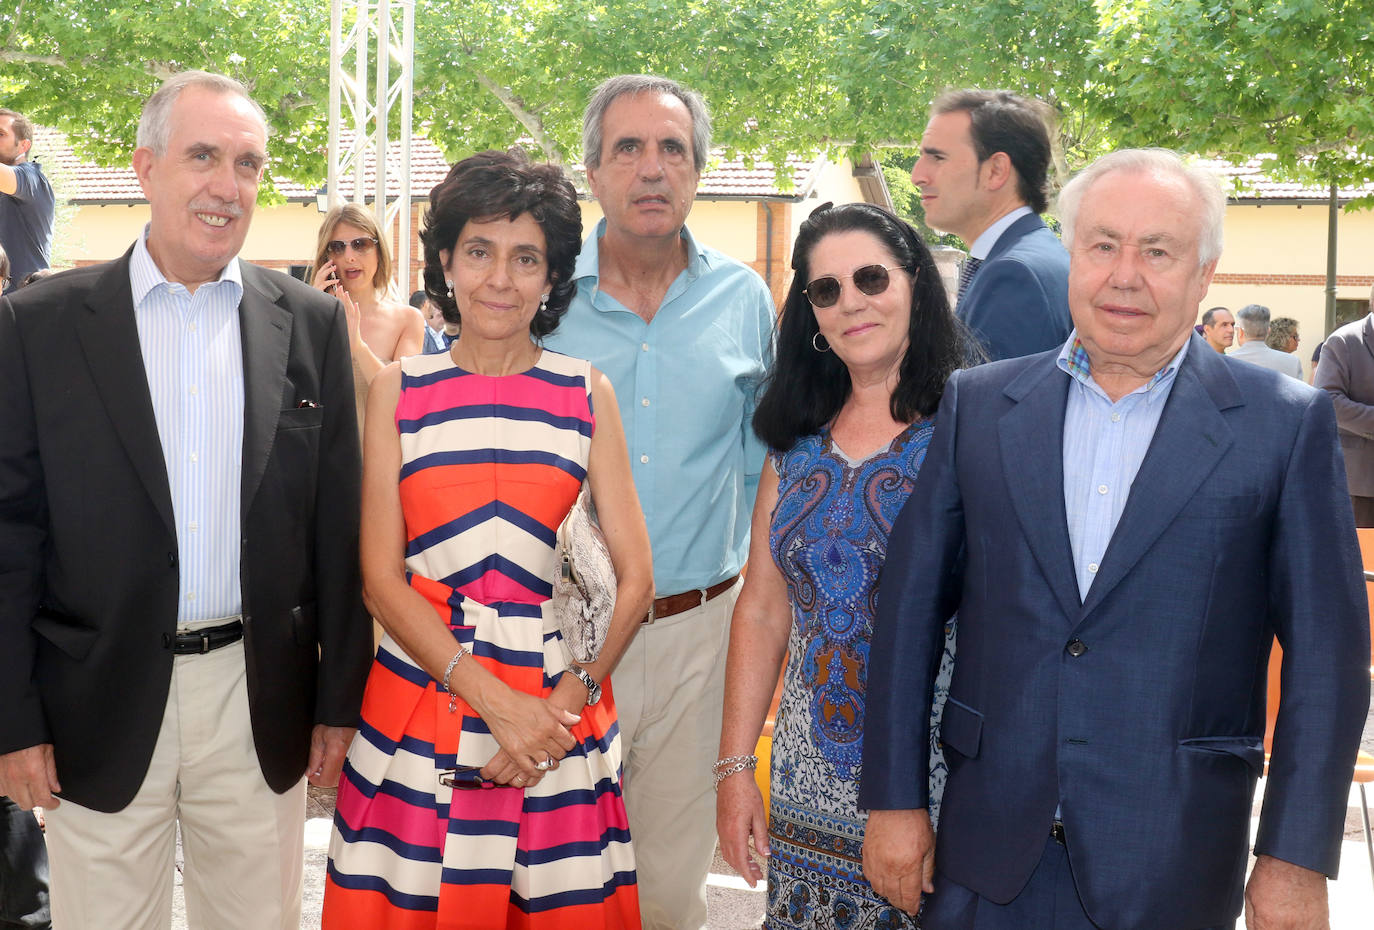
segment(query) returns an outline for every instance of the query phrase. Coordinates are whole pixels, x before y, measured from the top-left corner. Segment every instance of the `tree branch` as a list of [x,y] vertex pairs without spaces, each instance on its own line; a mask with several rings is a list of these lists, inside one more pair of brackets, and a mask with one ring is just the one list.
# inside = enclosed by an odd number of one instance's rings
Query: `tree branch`
[[555,142],[549,137],[540,118],[515,94],[508,88],[497,83],[484,73],[474,69],[473,73],[480,85],[493,94],[532,136],[543,152],[549,162],[561,165],[563,161],[561,154]]
[[38,64],[63,68],[67,67],[67,61],[60,56],[38,55],[19,51],[4,47],[0,52],[0,62],[6,62],[20,64]]

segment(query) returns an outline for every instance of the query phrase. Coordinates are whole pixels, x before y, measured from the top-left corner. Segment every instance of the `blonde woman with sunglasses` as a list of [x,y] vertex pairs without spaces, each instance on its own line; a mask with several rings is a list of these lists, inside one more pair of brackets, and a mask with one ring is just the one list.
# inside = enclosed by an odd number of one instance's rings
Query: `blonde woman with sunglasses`
[[425,322],[419,311],[405,303],[390,299],[392,262],[386,238],[382,236],[371,213],[361,205],[350,203],[331,209],[325,217],[319,233],[311,280],[314,287],[340,298],[347,315],[354,378],[356,410],[361,430],[369,383],[385,365],[401,357],[422,354]]

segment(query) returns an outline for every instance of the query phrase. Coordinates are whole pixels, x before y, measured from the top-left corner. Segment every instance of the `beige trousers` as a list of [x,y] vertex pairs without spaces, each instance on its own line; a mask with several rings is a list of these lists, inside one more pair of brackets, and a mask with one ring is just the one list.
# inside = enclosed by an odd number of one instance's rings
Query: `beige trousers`
[[701,607],[641,627],[611,676],[625,758],[623,791],[635,853],[643,930],[697,930],[706,926],[706,879],[715,849],[715,801],[710,770],[718,752],[722,718],[725,665],[731,614],[743,581]]
[[249,718],[242,641],[203,655],[176,656],[168,700],[149,772],[131,804],[117,813],[96,812],[67,801],[47,813],[53,925],[63,930],[166,930],[171,925],[176,825],[180,822],[184,862],[184,891],[189,926],[195,930],[296,930],[300,927],[305,799],[304,782],[279,796],[266,785],[256,757]]

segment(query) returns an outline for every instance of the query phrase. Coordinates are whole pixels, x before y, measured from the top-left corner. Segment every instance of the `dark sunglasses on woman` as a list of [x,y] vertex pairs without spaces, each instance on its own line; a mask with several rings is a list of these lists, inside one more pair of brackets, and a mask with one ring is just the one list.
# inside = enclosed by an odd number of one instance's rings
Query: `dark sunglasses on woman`
[[874,264],[860,267],[849,275],[837,276],[823,276],[810,281],[803,291],[815,308],[822,309],[834,306],[840,298],[842,290],[841,278],[851,278],[858,290],[867,296],[875,296],[884,292],[890,284],[889,271],[898,269],[907,270],[902,266],[885,266]]
[[325,248],[327,253],[332,256],[342,255],[349,246],[357,253],[363,253],[371,251],[378,241],[372,237],[358,237],[350,240],[332,240],[327,243]]

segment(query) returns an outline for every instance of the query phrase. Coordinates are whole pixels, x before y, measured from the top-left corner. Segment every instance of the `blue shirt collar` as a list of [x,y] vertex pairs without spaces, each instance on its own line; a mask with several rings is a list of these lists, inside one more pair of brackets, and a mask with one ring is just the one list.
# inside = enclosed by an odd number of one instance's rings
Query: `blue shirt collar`
[[[607,222],[604,216],[597,224],[591,235],[587,237],[576,262],[574,273],[574,281],[590,278],[593,282],[593,292],[599,288],[596,284],[599,280],[599,241],[605,234]],[[681,230],[680,235],[686,246],[687,254],[686,274],[689,281],[701,276],[711,268],[710,257],[699,249],[695,240],[686,225]]]
[[[150,224],[146,224],[136,241],[130,261],[130,277],[133,301],[135,306],[139,306],[151,290],[160,285],[170,287],[174,286],[157,266],[146,246]],[[227,282],[233,285],[236,292],[236,305],[243,292],[242,275],[239,260],[236,256],[228,262],[216,280],[203,286],[215,285]]]
[[[1057,366],[1083,385],[1101,390],[1091,376],[1091,363],[1086,349],[1079,339],[1076,328],[1070,334],[1056,359]],[[1149,393],[1160,384],[1173,379],[1187,354],[1192,340],[1187,338],[1179,350],[1166,366],[1155,373],[1148,382],[1130,393]]]

